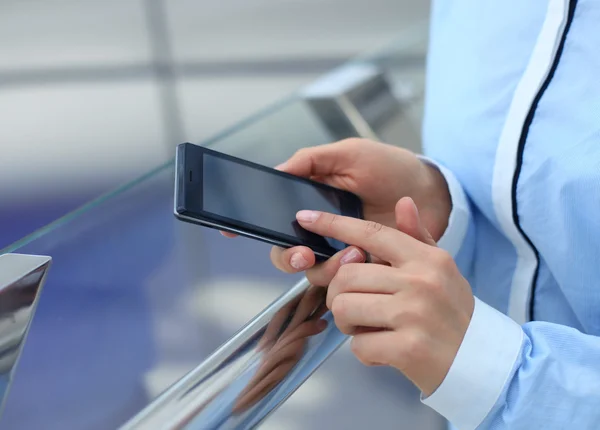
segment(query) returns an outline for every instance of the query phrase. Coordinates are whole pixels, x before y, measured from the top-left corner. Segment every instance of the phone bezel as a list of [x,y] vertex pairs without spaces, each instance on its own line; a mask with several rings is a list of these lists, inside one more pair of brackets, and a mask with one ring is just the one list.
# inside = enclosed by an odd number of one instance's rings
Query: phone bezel
[[329,191],[334,191],[340,198],[341,211],[343,215],[363,219],[362,202],[355,194],[324,184],[300,177],[207,148],[189,143],[183,143],[177,146],[176,157],[176,172],[174,213],[177,218],[189,222],[255,239],[281,247],[304,246],[310,247],[317,256],[324,258],[330,257],[338,251],[333,247],[322,247],[307,243],[297,238],[282,233],[218,215],[203,209],[203,156],[207,154],[284,177]]

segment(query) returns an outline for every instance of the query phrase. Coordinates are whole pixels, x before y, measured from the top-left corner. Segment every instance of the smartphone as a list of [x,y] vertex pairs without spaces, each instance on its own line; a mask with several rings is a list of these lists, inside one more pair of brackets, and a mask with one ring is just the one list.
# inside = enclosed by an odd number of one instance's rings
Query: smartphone
[[363,219],[362,203],[359,197],[349,192],[304,178],[299,177],[190,143],[179,144],[176,151],[175,202],[174,207],[175,216],[181,220],[255,239],[285,248],[302,245],[309,247],[320,260],[326,259],[348,246],[336,240],[323,237],[302,228],[296,220],[296,213],[300,210],[316,210]]

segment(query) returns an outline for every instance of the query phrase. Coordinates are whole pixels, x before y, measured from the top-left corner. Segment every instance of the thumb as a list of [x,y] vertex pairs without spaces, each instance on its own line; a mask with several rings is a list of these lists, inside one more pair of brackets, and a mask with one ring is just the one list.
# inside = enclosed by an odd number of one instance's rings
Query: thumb
[[306,177],[325,177],[336,173],[347,164],[348,152],[343,146],[343,142],[338,142],[319,146],[300,149],[288,160],[274,168],[297,176]]
[[395,208],[395,217],[398,230],[420,241],[432,246],[437,246],[436,242],[421,221],[418,210],[413,200],[409,197],[404,197],[398,201]]

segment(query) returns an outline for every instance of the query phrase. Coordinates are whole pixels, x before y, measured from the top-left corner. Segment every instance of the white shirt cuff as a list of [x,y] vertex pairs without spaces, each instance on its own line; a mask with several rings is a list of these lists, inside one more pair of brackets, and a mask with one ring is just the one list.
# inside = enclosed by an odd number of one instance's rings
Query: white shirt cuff
[[460,249],[467,233],[470,220],[470,211],[468,201],[462,186],[451,171],[433,160],[423,156],[418,156],[422,161],[438,169],[445,179],[447,184],[452,202],[452,207],[446,230],[437,243],[439,247],[445,250],[455,257]]
[[460,430],[475,430],[487,416],[498,400],[512,373],[521,351],[524,335],[522,328],[510,318],[476,298],[472,318],[462,343],[447,375],[435,392],[421,401],[434,409]]

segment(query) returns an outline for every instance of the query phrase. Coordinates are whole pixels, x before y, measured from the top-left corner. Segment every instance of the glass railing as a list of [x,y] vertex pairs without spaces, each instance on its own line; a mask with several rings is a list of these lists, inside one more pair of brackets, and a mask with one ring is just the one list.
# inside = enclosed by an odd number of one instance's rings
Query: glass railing
[[[248,239],[225,240],[218,232],[177,221],[173,215],[173,160],[168,160],[142,177],[86,205],[12,245],[1,252],[52,256],[53,263],[0,419],[0,427],[14,429],[109,429],[135,422],[142,410],[145,415],[165,398],[159,396],[193,370],[245,324],[303,279],[299,276],[285,275],[273,268],[268,260],[269,246]],[[418,150],[427,27],[418,25],[400,40],[386,48],[354,60],[314,85],[302,90],[201,144],[266,165],[277,165],[302,147],[324,144],[348,135],[361,135],[365,123],[372,137]],[[435,429],[441,424],[439,418],[419,404],[418,394],[404,378],[390,369],[364,369],[344,347],[298,390],[263,426],[277,428],[364,428],[375,421],[379,427]],[[358,120],[350,117],[346,128],[333,123],[328,110],[308,100],[347,70],[383,72],[397,103],[384,98],[373,99],[369,94],[380,90],[377,79],[368,84],[356,100]],[[196,421],[194,429],[207,426]]]

